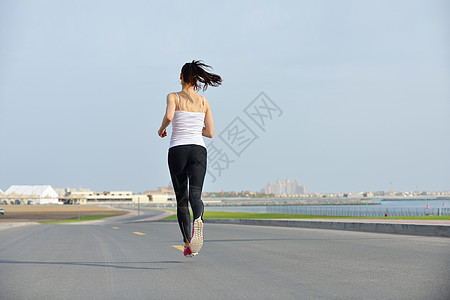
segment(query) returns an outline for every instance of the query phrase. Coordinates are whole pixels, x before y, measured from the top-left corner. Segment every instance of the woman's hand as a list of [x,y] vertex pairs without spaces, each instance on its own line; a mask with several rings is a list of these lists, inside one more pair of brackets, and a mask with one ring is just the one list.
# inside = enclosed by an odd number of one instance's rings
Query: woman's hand
[[165,138],[163,137],[167,136],[167,132],[166,129],[160,129],[158,130],[158,134],[161,138]]

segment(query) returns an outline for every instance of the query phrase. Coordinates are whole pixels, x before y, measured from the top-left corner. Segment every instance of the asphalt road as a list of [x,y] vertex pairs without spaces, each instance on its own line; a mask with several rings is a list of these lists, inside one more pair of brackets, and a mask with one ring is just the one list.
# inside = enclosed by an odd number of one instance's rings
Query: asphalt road
[[174,222],[131,222],[135,217],[94,225],[42,225],[18,227],[0,231],[0,299],[353,299],[450,299],[450,238],[424,237],[314,229],[214,224],[205,224],[205,244],[199,255],[193,258],[185,258],[180,250],[174,247],[182,245],[178,224]]

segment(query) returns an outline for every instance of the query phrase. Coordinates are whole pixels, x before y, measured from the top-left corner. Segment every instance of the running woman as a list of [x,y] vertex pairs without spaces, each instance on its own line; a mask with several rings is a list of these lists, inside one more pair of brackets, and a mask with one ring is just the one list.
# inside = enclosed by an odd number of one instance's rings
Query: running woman
[[[212,138],[214,134],[214,126],[212,114],[208,100],[196,92],[202,88],[204,92],[208,86],[218,87],[222,82],[222,78],[218,75],[205,71],[212,68],[201,61],[193,61],[182,66],[180,77],[182,90],[178,92],[168,94],[166,112],[157,134],[162,138],[168,135],[166,129],[172,122],[172,132],[168,154],[168,164],[177,202],[177,217],[184,244],[184,256],[196,256],[203,245],[203,218],[204,206],[201,197],[207,163],[207,150],[202,136]],[[188,201],[192,209],[194,218],[192,236],[191,235],[191,222]]]

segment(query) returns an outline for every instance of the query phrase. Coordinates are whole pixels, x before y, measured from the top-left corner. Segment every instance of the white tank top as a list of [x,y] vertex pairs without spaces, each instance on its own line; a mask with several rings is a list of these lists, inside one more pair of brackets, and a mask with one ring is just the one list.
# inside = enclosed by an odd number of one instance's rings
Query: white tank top
[[202,112],[190,112],[181,110],[180,99],[178,93],[176,93],[178,100],[178,104],[179,110],[174,112],[174,116],[172,122],[172,133],[169,148],[176,146],[181,145],[193,144],[202,146],[206,148],[202,135],[202,131],[204,126],[205,113],[204,112],[205,106],[205,102],[203,96],[203,107]]

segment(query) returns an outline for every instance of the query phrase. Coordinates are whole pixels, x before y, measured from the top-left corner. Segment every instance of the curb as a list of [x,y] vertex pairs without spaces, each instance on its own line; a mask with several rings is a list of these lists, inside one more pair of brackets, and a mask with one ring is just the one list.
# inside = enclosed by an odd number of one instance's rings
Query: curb
[[268,226],[289,227],[312,228],[320,229],[341,230],[355,231],[379,233],[398,234],[410,235],[427,236],[450,237],[450,226],[442,225],[405,224],[368,223],[350,222],[327,222],[319,221],[277,220],[247,219],[205,219],[205,223],[215,223],[232,224],[247,225]]
[[[261,219],[205,219],[204,223],[228,224],[265,226],[288,227],[306,228],[354,231],[378,233],[424,236],[446,237],[450,237],[450,226],[446,225],[434,225],[416,224],[382,223],[343,222],[343,221],[336,222],[328,221],[317,221],[285,220]],[[176,222],[176,220],[161,220],[159,221]]]

